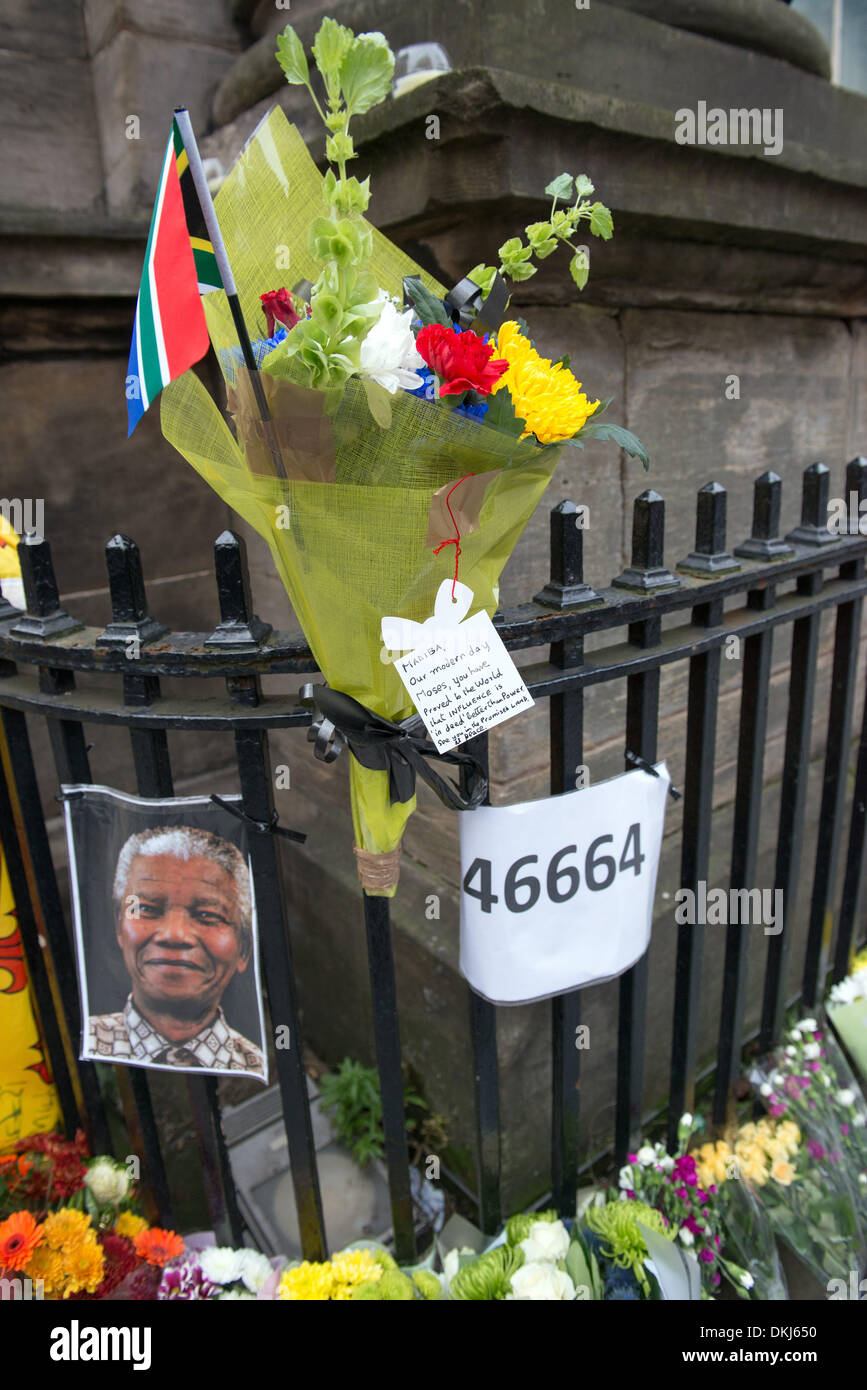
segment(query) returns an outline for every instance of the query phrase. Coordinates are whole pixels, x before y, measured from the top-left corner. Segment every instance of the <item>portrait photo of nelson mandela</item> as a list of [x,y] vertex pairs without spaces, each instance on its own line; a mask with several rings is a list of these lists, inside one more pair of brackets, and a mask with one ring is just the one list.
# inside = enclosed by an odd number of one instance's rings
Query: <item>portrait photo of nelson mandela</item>
[[[113,934],[117,960],[129,984],[122,1009],[87,1015],[82,1057],[136,1065],[247,1074],[268,1079],[261,1041],[261,1002],[257,999],[260,1023],[257,1042],[234,1026],[223,1004],[228,986],[250,971],[252,991],[257,992],[254,968],[254,915],[249,866],[237,845],[209,830],[189,825],[159,825],[139,830],[125,839],[117,857],[112,880]],[[81,953],[88,985],[100,968],[99,953],[85,945]]]

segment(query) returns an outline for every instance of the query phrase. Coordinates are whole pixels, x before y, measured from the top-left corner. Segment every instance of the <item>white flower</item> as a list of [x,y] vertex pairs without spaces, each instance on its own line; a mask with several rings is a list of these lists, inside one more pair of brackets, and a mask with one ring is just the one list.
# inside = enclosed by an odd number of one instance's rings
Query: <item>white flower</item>
[[796,1024],[792,1029],[788,1035],[792,1041],[796,1043],[801,1041],[800,1031],[801,1027],[801,1024]]
[[241,1269],[240,1276],[247,1290],[254,1294],[259,1292],[273,1272],[271,1262],[267,1256],[260,1252],[249,1248],[239,1252]]
[[686,1226],[682,1226],[678,1232],[678,1237],[685,1246],[690,1247],[694,1244],[695,1237],[691,1231]]
[[818,1028],[818,1023],[814,1018],[810,1018],[801,1021],[799,1025],[800,1029],[804,1031],[815,1032]]
[[634,1180],[631,1165],[625,1165],[619,1170],[618,1184],[621,1189],[626,1190],[634,1190]]
[[791,1058],[797,1056],[797,1050],[795,1046],[790,1045],[785,1048],[785,1055]]
[[848,977],[832,987],[830,994],[831,1002],[838,1005],[847,1005],[854,1002],[860,997],[861,991],[856,977]]
[[217,1296],[215,1301],[254,1300],[256,1295],[243,1289],[239,1290],[234,1289],[230,1289],[223,1292]]
[[510,1282],[512,1293],[506,1296],[508,1301],[570,1301],[575,1299],[575,1287],[569,1275],[547,1263],[526,1263],[511,1276]]
[[858,1111],[852,1119],[853,1126],[859,1128],[863,1127],[867,1121],[864,1114]]
[[862,1172],[858,1176],[858,1181],[863,1185],[867,1185],[867,1173]]
[[203,1273],[210,1282],[223,1285],[232,1283],[242,1278],[244,1251],[236,1251],[229,1247],[209,1247],[199,1252],[199,1262]]
[[637,1159],[639,1164],[643,1167],[648,1167],[654,1162],[656,1155],[653,1148],[649,1145],[644,1145],[637,1151]]
[[760,1088],[760,1094],[765,1097],[772,1095],[773,1087],[768,1083],[766,1082],[761,1084]]
[[684,1112],[680,1118],[678,1127],[684,1129],[690,1129],[693,1124],[693,1115],[689,1112]]
[[747,1271],[743,1271],[740,1277],[739,1281],[742,1287],[748,1290],[753,1288],[755,1282],[753,1276]]
[[826,1088],[830,1088],[832,1084],[830,1077],[826,1073],[821,1073],[821,1079],[823,1084]]
[[392,395],[400,388],[414,390],[423,384],[423,379],[414,369],[424,364],[423,359],[416,349],[411,323],[416,310],[412,308],[400,313],[389,298],[383,302],[379,319],[369,330],[361,344],[360,353],[360,372],[382,386]]
[[805,1045],[803,1051],[804,1058],[809,1061],[816,1060],[820,1057],[821,1051],[819,1044],[814,1041]]
[[539,1221],[531,1225],[529,1235],[519,1244],[524,1253],[526,1262],[547,1262],[554,1263],[565,1258],[569,1248],[570,1238],[562,1222],[551,1223]]
[[844,1088],[837,1092],[835,1099],[841,1106],[850,1106],[854,1104],[855,1100],[855,1092],[850,1088]]
[[99,1157],[88,1168],[85,1179],[85,1184],[90,1190],[98,1206],[117,1205],[127,1196],[131,1180],[125,1168],[119,1167],[109,1158]]
[[673,1170],[675,1160],[673,1156],[666,1154],[660,1159],[660,1164],[664,1172],[669,1173]]

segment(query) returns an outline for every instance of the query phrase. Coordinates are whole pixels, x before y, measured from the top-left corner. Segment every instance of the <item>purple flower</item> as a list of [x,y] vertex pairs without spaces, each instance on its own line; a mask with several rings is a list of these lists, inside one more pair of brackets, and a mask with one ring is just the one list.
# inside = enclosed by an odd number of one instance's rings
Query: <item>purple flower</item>
[[850,1132],[850,1126],[844,1123],[841,1127],[841,1133],[844,1135],[848,1135]]
[[703,1234],[704,1228],[694,1215],[690,1215],[681,1223],[696,1236]]
[[825,1156],[825,1152],[821,1144],[817,1140],[809,1139],[806,1146],[811,1157],[817,1160],[821,1159]]
[[637,1153],[627,1153],[627,1161],[631,1164],[637,1162]]
[[707,1248],[705,1248],[700,1251],[699,1256],[700,1260],[706,1263],[711,1263],[715,1262],[716,1257],[713,1251]]
[[715,1272],[712,1277],[711,1283],[714,1287],[718,1286],[721,1281],[721,1276],[719,1272]]
[[769,1113],[772,1117],[777,1118],[785,1113],[785,1106],[777,1104],[770,1104],[768,1108],[769,1109]]

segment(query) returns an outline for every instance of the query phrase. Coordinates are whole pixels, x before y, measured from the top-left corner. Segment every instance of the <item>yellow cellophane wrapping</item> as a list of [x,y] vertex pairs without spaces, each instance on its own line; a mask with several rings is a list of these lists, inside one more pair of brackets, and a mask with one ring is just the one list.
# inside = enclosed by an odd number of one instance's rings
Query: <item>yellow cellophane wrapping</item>
[[[413,707],[391,664],[381,661],[381,618],[394,615],[422,622],[432,614],[437,588],[454,573],[454,546],[435,556],[426,543],[432,493],[468,474],[495,473],[485,491],[477,531],[461,537],[460,580],[475,592],[471,612],[496,610],[500,572],[552,476],[559,450],[539,448],[401,391],[392,398],[393,424],[385,431],[372,420],[362,384],[354,379],[326,398],[293,384],[287,410],[298,414],[299,438],[304,438],[312,415],[322,415],[314,477],[328,476],[322,458],[333,459],[332,481],[310,481],[300,460],[286,457],[287,479],[264,472],[260,439],[250,461],[200,380],[190,371],[163,390],[162,421],[164,434],[219,495],[268,542],[276,567],[315,658],[328,683],[392,721],[412,714]],[[319,273],[306,248],[306,229],[322,208],[321,178],[301,139],[279,110],[264,120],[219,192],[216,205],[251,336],[264,331],[259,294]],[[351,799],[356,845],[379,854],[396,848],[416,802],[390,805],[387,773],[366,769],[351,759]],[[375,231],[372,267],[380,286],[399,297],[404,275],[421,273],[406,256]],[[228,354],[238,348],[224,294],[212,292],[204,300],[211,338],[231,384],[236,371]],[[275,258],[288,246],[291,269],[275,269]],[[441,296],[443,288],[424,274],[426,284]]]

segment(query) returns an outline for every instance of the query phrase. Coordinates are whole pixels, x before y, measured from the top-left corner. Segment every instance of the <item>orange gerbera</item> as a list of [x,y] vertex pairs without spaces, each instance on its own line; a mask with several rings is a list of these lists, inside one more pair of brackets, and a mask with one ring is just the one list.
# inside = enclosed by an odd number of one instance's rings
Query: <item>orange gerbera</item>
[[15,1270],[22,1270],[43,1238],[43,1228],[37,1224],[31,1213],[27,1211],[20,1211],[12,1215],[0,1224],[0,1268]]
[[154,1265],[163,1266],[171,1259],[182,1254],[185,1248],[183,1238],[174,1232],[154,1227],[136,1234],[133,1239],[133,1244],[137,1254],[149,1263]]

